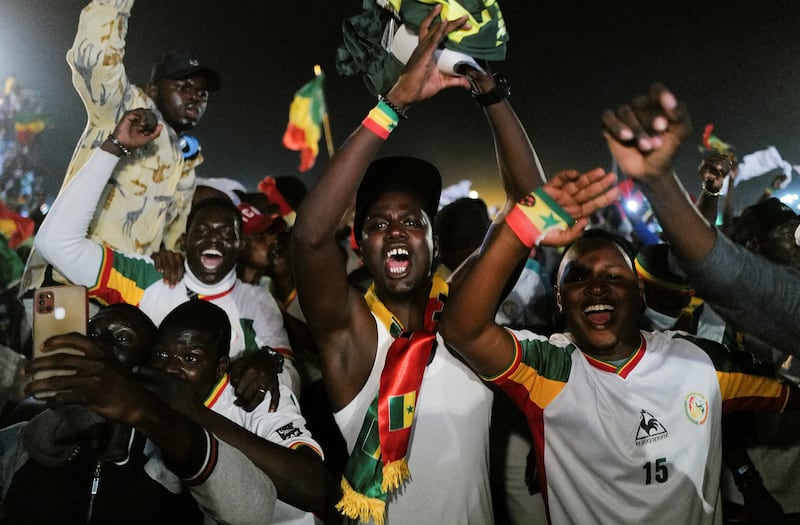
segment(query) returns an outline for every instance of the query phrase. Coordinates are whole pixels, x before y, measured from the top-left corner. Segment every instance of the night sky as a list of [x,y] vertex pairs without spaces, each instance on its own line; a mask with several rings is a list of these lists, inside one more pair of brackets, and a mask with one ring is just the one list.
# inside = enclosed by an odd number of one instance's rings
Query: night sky
[[[740,156],[773,144],[790,164],[800,164],[799,124],[800,120],[800,23],[800,2],[789,0],[762,2],[612,2],[596,2],[594,7],[576,1],[544,2],[500,0],[511,38],[506,61],[492,65],[512,81],[512,103],[527,129],[548,174],[562,168],[610,167],[610,158],[600,133],[599,118],[601,111],[638,93],[655,80],[664,83],[689,105],[695,129],[681,156],[678,170],[690,191],[700,190],[695,171],[702,156],[697,150],[705,123],[714,123],[717,136],[735,146]],[[133,82],[145,83],[152,63],[170,49],[192,46],[222,73],[224,88],[211,96],[208,110],[197,131],[207,161],[198,170],[201,177],[234,177],[252,189],[264,175],[297,175],[298,154],[284,149],[280,142],[294,91],[311,78],[313,65],[319,63],[326,73],[326,93],[335,145],[342,142],[375,103],[360,78],[341,77],[335,70],[335,51],[341,42],[341,21],[361,10],[361,0],[267,2],[261,1],[223,2],[207,0],[140,0],[134,7],[129,26],[126,66]],[[71,44],[84,0],[0,0],[0,77],[14,73],[44,101],[50,127],[41,135],[37,157],[49,190],[54,194],[87,117],[72,87],[64,55]],[[438,164],[448,185],[468,178],[490,205],[501,203],[490,133],[480,110],[465,91],[451,90],[413,108],[392,136],[382,154],[414,154]],[[749,204],[768,182],[766,177],[741,185],[740,204]],[[316,168],[301,176],[308,185],[319,175],[327,157],[323,141]]]

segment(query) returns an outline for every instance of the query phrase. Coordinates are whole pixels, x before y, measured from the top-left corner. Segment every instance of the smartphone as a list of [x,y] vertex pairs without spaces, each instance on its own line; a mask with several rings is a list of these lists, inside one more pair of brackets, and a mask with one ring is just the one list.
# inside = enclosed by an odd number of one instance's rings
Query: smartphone
[[[80,351],[66,348],[47,353],[43,353],[40,349],[41,345],[52,336],[74,332],[85,335],[87,331],[88,309],[88,297],[86,288],[78,285],[62,285],[37,289],[34,294],[33,315],[33,346],[32,353],[34,358],[50,355],[57,352],[84,355]],[[53,370],[45,372],[37,372],[32,379],[38,380],[57,375],[69,375],[74,372],[63,370]],[[37,397],[47,397],[40,393]]]

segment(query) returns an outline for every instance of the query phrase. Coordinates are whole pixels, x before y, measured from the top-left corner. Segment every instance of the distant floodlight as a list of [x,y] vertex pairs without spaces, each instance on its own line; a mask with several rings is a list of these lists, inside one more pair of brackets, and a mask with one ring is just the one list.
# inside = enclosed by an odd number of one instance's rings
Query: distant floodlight
[[479,197],[479,193],[475,190],[470,190],[468,193],[468,197],[472,199],[478,199]]

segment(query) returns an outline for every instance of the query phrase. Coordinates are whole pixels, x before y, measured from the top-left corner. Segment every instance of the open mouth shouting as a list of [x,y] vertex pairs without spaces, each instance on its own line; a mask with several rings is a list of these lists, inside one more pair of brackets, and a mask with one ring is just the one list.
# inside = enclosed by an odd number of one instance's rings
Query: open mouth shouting
[[223,254],[218,250],[209,248],[211,249],[206,249],[201,252],[200,262],[204,269],[211,271],[218,269],[223,263]]
[[589,322],[593,325],[599,328],[603,328],[611,321],[613,313],[615,312],[615,307],[608,304],[596,304],[586,307],[583,312]]
[[393,277],[401,277],[408,273],[410,265],[410,258],[409,251],[405,248],[393,248],[386,254],[385,263],[385,267],[389,275]]

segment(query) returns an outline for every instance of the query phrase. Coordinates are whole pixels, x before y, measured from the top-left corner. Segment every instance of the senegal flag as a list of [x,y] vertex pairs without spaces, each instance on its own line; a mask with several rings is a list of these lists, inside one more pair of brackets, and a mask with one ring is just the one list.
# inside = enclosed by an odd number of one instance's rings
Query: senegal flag
[[389,396],[389,431],[403,430],[411,427],[415,408],[416,396],[416,392],[410,392],[403,395],[393,396]]
[[299,171],[304,172],[313,167],[319,150],[318,144],[321,136],[323,118],[326,113],[326,108],[323,87],[324,74],[320,71],[314,79],[299,89],[296,93],[290,107],[288,124],[282,140],[284,146],[288,149],[300,152],[300,162]]

